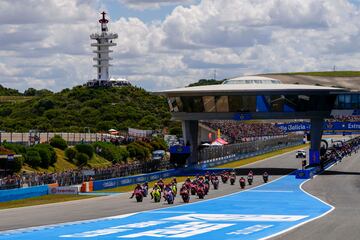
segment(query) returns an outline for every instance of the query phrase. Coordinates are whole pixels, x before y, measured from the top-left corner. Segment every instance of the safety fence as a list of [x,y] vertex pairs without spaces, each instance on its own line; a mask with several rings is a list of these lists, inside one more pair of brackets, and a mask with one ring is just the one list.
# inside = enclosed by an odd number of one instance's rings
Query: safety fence
[[30,145],[36,143],[42,143],[49,142],[51,138],[57,135],[61,136],[64,140],[68,142],[69,145],[74,145],[80,143],[91,143],[101,141],[111,141],[111,139],[116,137],[106,133],[87,133],[53,132],[44,132],[33,134],[35,133],[31,133],[25,132],[27,133],[5,132],[0,132],[0,142],[5,141],[11,143],[15,143],[25,145]]
[[266,140],[246,143],[235,144],[213,147],[206,148],[199,151],[199,161],[197,167],[204,168],[214,167],[216,166],[243,159],[256,156],[289,147],[300,145],[303,143],[302,137],[298,135],[291,135],[293,136],[282,137],[275,140],[273,139]]
[[0,202],[5,202],[9,201],[22,199],[40,196],[47,195],[48,193],[48,186],[46,185],[42,186],[39,186],[27,188],[23,188],[6,190],[1,190],[0,193]]
[[94,181],[93,184],[93,189],[94,191],[112,188],[140,183],[148,182],[160,179],[161,178],[166,178],[178,175],[181,171],[181,170],[172,169],[170,170],[169,170],[157,172],[146,174],[139,175],[127,177],[116,178],[104,180]]

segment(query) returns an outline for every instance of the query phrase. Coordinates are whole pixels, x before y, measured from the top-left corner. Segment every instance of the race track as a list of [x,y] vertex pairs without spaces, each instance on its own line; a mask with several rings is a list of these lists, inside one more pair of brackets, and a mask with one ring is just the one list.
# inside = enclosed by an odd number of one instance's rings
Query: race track
[[[68,222],[73,221],[86,220],[112,216],[160,208],[169,207],[164,203],[154,203],[148,199],[144,199],[143,203],[136,203],[134,199],[130,200],[128,192],[120,195],[100,197],[91,199],[35,206],[4,210],[0,210],[0,231],[21,228]],[[300,160],[295,158],[295,151],[262,161],[247,165],[242,168],[243,174],[247,174],[248,170],[253,169],[256,174],[256,169],[261,172],[265,169],[269,171],[271,181],[281,176],[291,172],[300,166]],[[206,199],[217,197],[240,191],[238,183],[234,187],[229,184],[223,185],[221,184],[219,190],[211,190]],[[253,187],[262,183],[261,177],[255,177]],[[177,198],[174,205],[183,205],[181,199]],[[196,198],[192,197],[191,202],[199,201]]]
[[340,163],[334,166],[323,174],[318,176],[314,179],[305,183],[303,187],[304,190],[316,196],[334,206],[336,209],[325,217],[318,219],[299,228],[293,230],[274,239],[279,240],[301,240],[306,239],[329,240],[336,239],[356,240],[360,239],[360,157],[360,153],[346,158]]
[[[170,205],[151,203],[148,199],[143,203],[137,203],[133,200],[128,199],[128,194],[64,203],[0,211],[1,216],[0,225],[13,230],[0,232],[0,239],[29,240],[41,238],[62,239],[149,239],[167,238],[176,239],[214,239],[233,240],[270,239],[358,239],[360,232],[358,226],[358,220],[360,215],[359,192],[360,159],[359,154],[348,157],[323,174],[310,181],[295,179],[294,175],[280,176],[299,166],[300,160],[296,160],[293,152],[243,167],[243,172],[247,172],[249,168],[260,172],[266,169],[281,175],[272,175],[272,182],[259,186],[262,178],[256,177],[256,187],[242,191],[238,191],[238,186],[222,185],[220,191],[212,190],[210,198],[218,198],[199,201],[194,204],[182,204],[179,198],[173,208],[144,211],[145,210],[167,207]],[[43,226],[48,224],[61,222],[65,224]],[[76,222],[80,218],[93,220]],[[20,229],[26,227],[39,225],[39,227]],[[225,194],[231,194],[223,197],[218,197]]]

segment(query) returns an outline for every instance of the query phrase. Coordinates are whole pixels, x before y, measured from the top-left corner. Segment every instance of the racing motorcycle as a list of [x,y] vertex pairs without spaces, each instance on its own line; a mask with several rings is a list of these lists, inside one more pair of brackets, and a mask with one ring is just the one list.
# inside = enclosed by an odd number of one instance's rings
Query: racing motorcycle
[[245,187],[245,183],[246,185],[245,180],[244,178],[240,178],[239,182],[240,184],[241,189],[244,189]]
[[189,189],[188,191],[187,189],[182,191],[181,190],[180,194],[184,202],[184,203],[188,203],[190,199]]
[[236,178],[235,174],[234,176],[233,174],[230,178],[230,184],[233,185],[234,185]]
[[166,195],[164,196],[166,201],[167,201],[168,204],[173,204],[174,202],[174,195],[172,191],[168,191],[164,194]]
[[159,189],[155,189],[153,193],[154,201],[156,202],[160,202],[161,198],[161,194]]
[[134,194],[137,201],[138,202],[142,202],[143,200],[143,191],[139,190],[136,190]]

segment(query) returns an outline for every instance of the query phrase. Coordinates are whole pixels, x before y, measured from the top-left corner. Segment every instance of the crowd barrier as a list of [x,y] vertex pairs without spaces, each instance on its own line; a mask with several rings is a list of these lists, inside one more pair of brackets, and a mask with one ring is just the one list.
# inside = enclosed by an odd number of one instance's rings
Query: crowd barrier
[[48,188],[47,184],[42,186],[38,186],[26,188],[22,188],[7,190],[1,190],[0,193],[0,202],[5,202],[9,201],[22,199],[40,196],[47,195],[48,193]]
[[180,170],[172,169],[168,170],[151,173],[126,177],[114,178],[111,179],[94,181],[93,184],[93,189],[94,191],[112,188],[116,188],[117,187],[130,185],[139,183],[148,182],[160,179],[161,178],[166,178],[174,176],[179,174]]
[[300,141],[287,144],[282,144],[272,147],[266,147],[263,149],[256,151],[248,153],[244,153],[234,154],[227,156],[222,157],[208,160],[200,162],[197,166],[197,168],[205,169],[207,168],[211,168],[231,162],[253,157],[282,149],[290,147],[297,146],[303,144],[302,140]]

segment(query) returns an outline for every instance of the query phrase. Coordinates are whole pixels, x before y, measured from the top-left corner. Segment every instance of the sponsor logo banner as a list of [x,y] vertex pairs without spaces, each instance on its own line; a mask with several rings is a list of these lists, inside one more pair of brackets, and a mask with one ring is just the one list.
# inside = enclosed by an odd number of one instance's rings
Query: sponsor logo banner
[[52,187],[50,188],[49,189],[49,194],[78,194],[78,187]]

